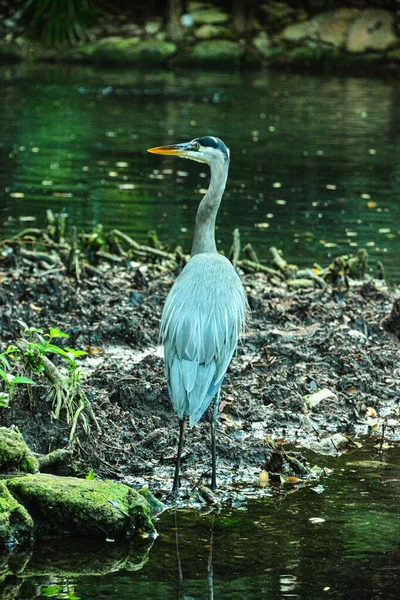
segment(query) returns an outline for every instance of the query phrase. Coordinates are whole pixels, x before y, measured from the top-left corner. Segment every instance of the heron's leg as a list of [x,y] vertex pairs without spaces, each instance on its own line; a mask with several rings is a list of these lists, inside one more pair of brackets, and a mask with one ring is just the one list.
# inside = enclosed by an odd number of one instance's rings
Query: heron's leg
[[214,402],[214,404],[211,422],[211,427],[212,449],[212,472],[211,489],[212,491],[216,490],[217,486],[216,471],[216,428],[218,420],[219,409],[220,399],[220,391],[219,389]]
[[173,484],[172,493],[174,495],[176,494],[179,486],[179,477],[180,469],[181,455],[183,446],[186,423],[185,419],[180,419],[179,421],[180,431],[177,458],[175,468],[174,480]]

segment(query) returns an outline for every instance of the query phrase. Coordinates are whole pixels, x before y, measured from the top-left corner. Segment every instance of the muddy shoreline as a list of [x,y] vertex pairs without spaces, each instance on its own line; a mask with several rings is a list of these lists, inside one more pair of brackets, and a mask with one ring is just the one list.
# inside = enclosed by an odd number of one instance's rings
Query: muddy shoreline
[[[287,278],[273,276],[278,267],[274,264],[261,271],[237,267],[248,295],[251,310],[246,331],[223,384],[218,441],[218,464],[221,488],[229,489],[234,484],[258,480],[260,472],[265,468],[268,445],[277,441],[301,451],[307,448],[327,455],[338,453],[331,436],[341,433],[355,440],[366,435],[375,437],[378,445],[400,440],[399,341],[396,316],[398,290],[388,288],[383,280],[374,280],[368,275],[340,278],[321,287],[316,280],[312,286],[295,289]],[[120,480],[135,486],[146,484],[161,496],[170,488],[176,452],[178,425],[169,400],[161,352],[157,345],[159,320],[165,298],[182,265],[173,266],[156,252],[151,260],[123,260],[121,264],[103,258],[95,267],[84,269],[79,282],[66,264],[49,266],[28,258],[14,248],[12,252],[3,251],[0,266],[0,310],[1,352],[21,334],[20,321],[47,331],[53,326],[69,334],[68,345],[89,352],[82,360],[84,389],[99,422],[101,434],[92,429],[89,436],[80,430],[71,462],[60,466],[59,473],[85,477],[92,468],[96,477]],[[65,422],[52,418],[46,383],[40,380],[32,389],[19,388],[8,409],[0,409],[0,426],[17,425],[31,449],[43,454],[69,445],[69,429]],[[209,422],[206,414],[198,425],[188,432],[183,459],[182,485],[187,491],[203,482],[207,485],[211,467]]]

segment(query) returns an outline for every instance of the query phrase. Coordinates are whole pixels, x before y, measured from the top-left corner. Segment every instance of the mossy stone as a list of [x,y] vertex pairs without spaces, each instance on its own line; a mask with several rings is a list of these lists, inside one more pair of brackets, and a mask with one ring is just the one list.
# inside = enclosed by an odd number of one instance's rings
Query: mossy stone
[[181,62],[204,63],[231,65],[235,65],[244,57],[245,51],[242,45],[236,42],[225,40],[215,40],[213,41],[205,41],[197,43],[192,50]]
[[201,8],[200,6],[192,10],[189,9],[190,14],[192,15],[194,20],[196,24],[216,24],[227,23],[230,19],[230,15],[227,13],[215,7],[211,5],[203,5]]
[[92,62],[127,63],[137,63],[141,62],[154,63],[163,63],[176,52],[176,46],[174,43],[158,39],[151,39],[142,41],[139,37],[124,38],[114,37],[107,37],[93,43],[84,45],[72,51],[71,57]]
[[120,538],[136,536],[147,538],[155,535],[155,529],[151,520],[149,504],[138,492],[121,483],[106,481],[90,480],[41,474],[17,477],[7,480],[7,487],[16,498],[27,508],[34,520],[36,529],[41,533],[74,533],[80,535],[94,535],[112,538]]
[[0,548],[9,547],[13,548],[14,546],[28,543],[32,541],[34,526],[33,521],[26,509],[11,495],[4,482],[0,481]]
[[203,24],[194,31],[195,38],[203,40],[217,39],[231,39],[235,37],[233,30],[228,27],[218,25],[210,24]]
[[165,504],[156,498],[151,492],[148,488],[141,488],[140,493],[147,501],[149,505],[150,509],[150,513],[152,517],[161,514],[166,508]]
[[10,428],[0,427],[0,472],[20,471],[24,472],[33,473],[37,472],[39,468],[37,459],[26,444],[18,428],[14,427]]

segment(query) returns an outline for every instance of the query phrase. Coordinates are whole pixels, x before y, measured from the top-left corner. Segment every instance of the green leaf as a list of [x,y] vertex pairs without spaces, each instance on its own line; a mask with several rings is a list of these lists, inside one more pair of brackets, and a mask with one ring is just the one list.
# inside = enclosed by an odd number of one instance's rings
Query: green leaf
[[10,383],[10,381],[9,377],[13,378],[11,376],[1,369],[0,370],[0,377],[1,377],[8,383]]
[[32,333],[36,333],[38,334],[43,333],[43,329],[39,328],[31,327],[26,330]]
[[10,369],[11,368],[9,363],[5,356],[2,354],[0,354],[0,362],[2,362],[4,366],[8,369]]
[[47,343],[45,339],[41,336],[39,334],[36,330],[35,332],[36,333],[38,340],[39,338],[39,341],[43,348],[47,345]]
[[11,344],[7,347],[6,354],[12,357],[12,358],[16,358],[15,357],[12,353],[17,353],[17,354],[21,351],[17,347]]
[[8,394],[4,393],[0,393],[0,407],[3,408],[9,408],[9,403],[8,405],[9,398]]
[[24,331],[24,332],[28,330],[29,328],[27,324],[21,320],[17,320],[17,321],[22,327]]
[[31,379],[27,377],[21,376],[15,376],[11,382],[12,385],[21,384],[35,384],[35,382]]
[[69,338],[69,335],[62,331],[58,329],[54,328],[50,328],[49,330],[49,334],[44,334],[47,336],[51,338],[61,338],[59,337],[65,338]]
[[33,349],[37,349],[42,353],[43,353],[46,347],[46,343],[43,339],[43,343],[39,342],[31,342],[29,343],[28,352],[32,353]]
[[76,350],[72,348],[66,348],[65,350],[72,354],[74,358],[89,354],[88,353],[88,352],[80,350]]
[[95,471],[91,470],[90,471],[86,477],[86,480],[95,480],[95,477],[94,472]]
[[69,360],[70,358],[69,353],[64,350],[60,348],[57,346],[50,344],[49,343],[46,347],[46,352],[57,354],[61,355]]
[[63,586],[61,585],[57,585],[55,586],[43,586],[41,589],[41,596],[48,597],[55,597],[59,596],[59,594],[63,592]]

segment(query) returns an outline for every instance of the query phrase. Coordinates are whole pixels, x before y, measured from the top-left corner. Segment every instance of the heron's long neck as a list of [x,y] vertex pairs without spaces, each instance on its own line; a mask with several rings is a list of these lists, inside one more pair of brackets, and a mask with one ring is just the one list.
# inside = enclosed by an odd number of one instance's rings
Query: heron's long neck
[[225,187],[228,174],[229,164],[229,159],[223,164],[212,165],[210,183],[207,192],[199,205],[196,217],[194,235],[191,256],[202,253],[216,253],[217,251],[215,240],[215,223],[218,210]]

